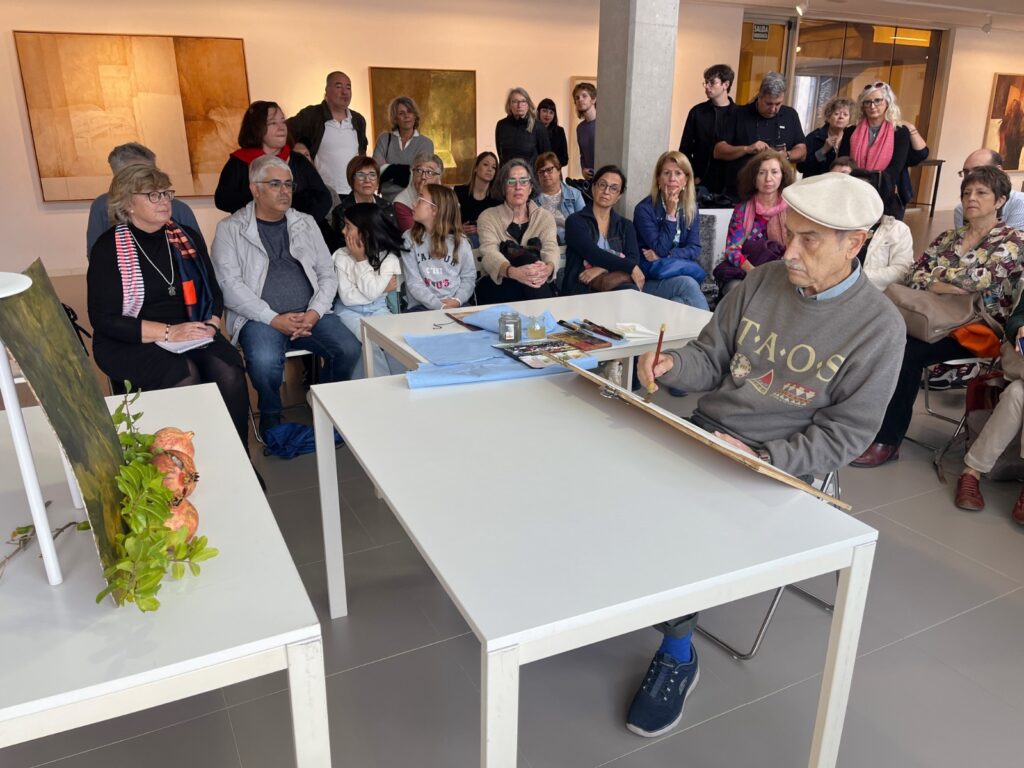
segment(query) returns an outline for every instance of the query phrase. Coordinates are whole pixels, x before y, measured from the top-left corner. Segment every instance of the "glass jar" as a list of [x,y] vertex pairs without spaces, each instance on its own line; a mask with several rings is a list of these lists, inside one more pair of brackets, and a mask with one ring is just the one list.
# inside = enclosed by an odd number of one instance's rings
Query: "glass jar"
[[527,337],[530,339],[544,339],[546,336],[546,324],[544,314],[532,316],[527,317]]
[[499,319],[498,329],[499,341],[503,343],[517,343],[521,340],[522,332],[522,322],[519,314],[513,311],[509,311],[502,313]]

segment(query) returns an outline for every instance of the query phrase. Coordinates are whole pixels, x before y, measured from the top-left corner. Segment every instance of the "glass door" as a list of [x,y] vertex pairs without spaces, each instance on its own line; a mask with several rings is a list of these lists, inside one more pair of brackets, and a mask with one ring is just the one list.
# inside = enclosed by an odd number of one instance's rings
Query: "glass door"
[[784,72],[786,68],[786,59],[792,22],[788,21],[752,19],[743,22],[739,64],[736,76],[735,100],[737,104],[746,104],[754,98],[765,74],[769,72]]

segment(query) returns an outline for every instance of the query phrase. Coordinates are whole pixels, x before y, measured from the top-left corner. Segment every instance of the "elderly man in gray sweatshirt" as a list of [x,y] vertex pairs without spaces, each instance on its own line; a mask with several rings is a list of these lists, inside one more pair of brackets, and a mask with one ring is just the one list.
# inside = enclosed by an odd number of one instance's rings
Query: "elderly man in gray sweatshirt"
[[[843,174],[826,174],[802,180],[785,189],[787,246],[783,260],[753,269],[739,288],[724,299],[697,340],[679,351],[641,356],[638,366],[639,381],[705,392],[691,418],[699,426],[791,474],[801,476],[823,474],[851,462],[872,442],[896,382],[905,341],[905,324],[893,304],[866,279],[857,256],[872,226],[882,214],[882,201],[871,187]],[[658,625],[664,639],[628,712],[627,728],[640,736],[657,737],[680,723],[685,702],[699,678],[698,660],[690,639],[698,617],[694,614]]]

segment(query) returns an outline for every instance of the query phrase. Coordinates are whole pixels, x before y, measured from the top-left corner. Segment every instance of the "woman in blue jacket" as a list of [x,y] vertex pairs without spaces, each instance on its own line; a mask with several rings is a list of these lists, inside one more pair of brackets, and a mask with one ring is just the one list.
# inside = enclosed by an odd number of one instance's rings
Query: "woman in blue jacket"
[[551,213],[555,218],[559,244],[565,244],[565,222],[569,216],[583,209],[585,205],[581,192],[562,181],[561,171],[562,167],[554,152],[544,152],[535,161],[535,171],[539,186],[533,199],[540,206]]
[[700,286],[706,275],[699,262],[701,250],[699,218],[696,200],[696,193],[691,164],[683,153],[669,150],[659,157],[655,169],[650,196],[638,203],[634,211],[634,224],[641,253],[640,266],[646,277],[644,292],[701,309],[709,308]]

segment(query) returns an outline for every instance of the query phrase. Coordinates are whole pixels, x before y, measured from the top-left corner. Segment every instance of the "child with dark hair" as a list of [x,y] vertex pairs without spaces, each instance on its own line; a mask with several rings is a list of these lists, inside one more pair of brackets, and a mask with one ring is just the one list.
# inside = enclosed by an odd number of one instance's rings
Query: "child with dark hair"
[[[357,338],[361,338],[361,318],[367,316],[389,314],[387,294],[398,289],[398,278],[401,273],[399,254],[403,248],[401,234],[374,203],[356,203],[344,211],[344,234],[346,245],[334,252],[334,261],[339,283],[338,295],[332,310],[342,322]],[[404,370],[401,365],[387,356],[378,348],[374,347],[374,370],[384,376]],[[361,358],[352,373],[352,379],[363,378],[364,366]]]

